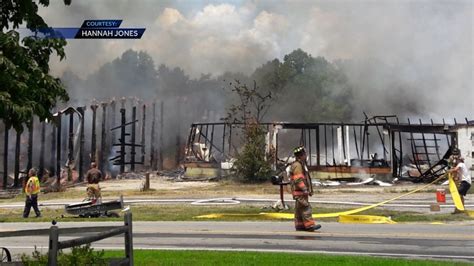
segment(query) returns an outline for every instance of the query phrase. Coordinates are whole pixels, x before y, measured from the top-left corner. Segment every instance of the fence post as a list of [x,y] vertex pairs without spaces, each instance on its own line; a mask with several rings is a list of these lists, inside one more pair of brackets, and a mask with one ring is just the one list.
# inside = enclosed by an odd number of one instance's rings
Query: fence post
[[124,223],[128,228],[127,232],[123,235],[125,235],[125,254],[126,256],[129,260],[129,266],[133,266],[133,242],[132,223],[132,214],[131,212],[127,212],[124,218]]
[[58,227],[56,226],[51,226],[50,229],[49,241],[48,260],[48,265],[51,266],[57,266],[58,245],[58,237],[59,239],[58,231]]

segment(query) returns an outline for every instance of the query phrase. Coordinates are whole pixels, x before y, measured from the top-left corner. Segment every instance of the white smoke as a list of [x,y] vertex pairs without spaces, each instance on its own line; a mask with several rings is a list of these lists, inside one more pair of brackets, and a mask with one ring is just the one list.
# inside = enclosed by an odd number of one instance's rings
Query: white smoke
[[425,116],[441,116],[447,113],[463,117],[472,113],[474,99],[473,76],[473,6],[471,1],[351,1],[292,1],[284,2],[250,1],[206,4],[190,1],[163,2],[147,1],[130,3],[124,0],[97,1],[90,0],[72,1],[72,6],[64,6],[61,1],[56,1],[47,8],[42,8],[40,13],[50,25],[58,27],[79,26],[84,19],[124,19],[122,27],[147,27],[141,40],[69,40],[66,50],[67,58],[64,62],[54,62],[52,69],[58,76],[67,68],[84,78],[103,64],[119,56],[127,49],[144,50],[151,54],[157,65],[162,64],[181,67],[194,78],[202,73],[221,74],[228,71],[250,74],[257,67],[269,60],[282,57],[298,47],[314,56],[322,56],[331,61],[346,60],[345,69],[349,78],[356,88],[355,97],[356,113],[365,110],[372,113],[393,112],[402,109],[426,112]]

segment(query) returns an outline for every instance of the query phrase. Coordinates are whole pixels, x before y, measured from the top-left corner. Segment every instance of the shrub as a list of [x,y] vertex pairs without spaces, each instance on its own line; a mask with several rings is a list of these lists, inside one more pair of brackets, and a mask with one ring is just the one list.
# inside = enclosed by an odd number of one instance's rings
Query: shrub
[[[108,265],[107,260],[103,258],[104,254],[103,250],[98,252],[91,248],[89,243],[87,245],[75,247],[71,248],[71,253],[66,253],[61,250],[58,253],[58,265],[68,265],[72,266],[91,265]],[[23,264],[27,266],[31,266],[48,265],[48,254],[43,254],[38,251],[35,245],[35,249],[31,256],[24,254],[20,257]]]

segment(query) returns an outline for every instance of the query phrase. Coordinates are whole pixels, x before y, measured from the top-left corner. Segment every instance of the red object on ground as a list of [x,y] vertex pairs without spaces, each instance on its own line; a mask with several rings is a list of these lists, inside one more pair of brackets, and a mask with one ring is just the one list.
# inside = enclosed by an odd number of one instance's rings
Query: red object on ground
[[436,198],[438,203],[446,203],[446,190],[444,189],[437,189],[436,194]]

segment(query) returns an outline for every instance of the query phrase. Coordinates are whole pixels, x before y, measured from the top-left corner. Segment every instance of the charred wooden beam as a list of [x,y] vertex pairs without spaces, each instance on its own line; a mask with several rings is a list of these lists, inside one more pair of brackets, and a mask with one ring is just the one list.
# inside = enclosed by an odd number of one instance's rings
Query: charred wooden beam
[[434,134],[432,133],[441,134],[446,134],[451,132],[451,128],[452,126],[447,125],[443,125],[433,124],[435,125],[427,124],[420,125],[406,124],[402,124],[398,125],[394,124],[390,124],[388,129],[399,132],[416,133],[429,133]]
[[152,107],[152,119],[151,130],[150,149],[150,168],[151,166],[152,170],[156,170],[156,160],[155,153],[156,155],[155,146],[155,134],[156,114],[156,102],[153,102]]
[[201,139],[201,136],[203,136],[202,131],[203,125],[200,125],[198,131],[199,131],[198,138],[197,142],[200,143]]
[[33,143],[34,125],[34,119],[32,116],[31,118],[28,125],[28,132],[29,130],[28,138],[27,157],[27,166],[26,168],[28,172],[32,167],[33,163]]
[[45,148],[46,122],[43,121],[41,124],[41,138],[40,149],[39,168],[39,177],[42,179],[44,175],[45,161]]
[[316,151],[317,155],[316,160],[317,160],[316,162],[317,166],[320,166],[320,155],[321,157],[320,152],[320,130],[318,126],[316,129]]
[[136,120],[130,121],[132,122],[127,122],[123,125],[121,125],[114,127],[110,129],[111,131],[122,128],[123,126],[134,125],[140,120],[134,119]]
[[91,142],[91,154],[90,156],[91,162],[96,162],[97,143],[96,140],[97,137],[96,132],[96,128],[97,110],[98,106],[94,104],[90,106],[92,111],[92,123]]
[[159,148],[158,155],[158,169],[161,170],[163,169],[163,164],[164,160],[163,155],[163,151],[164,139],[163,141],[164,135],[164,103],[162,100],[160,103],[160,112],[159,131],[159,143],[158,150]]
[[214,133],[215,127],[213,124],[211,127],[211,135],[210,144],[211,144],[209,148],[209,154],[211,157],[212,153],[212,149],[214,145]]
[[344,124],[342,124],[341,127],[341,133],[342,137],[341,135],[342,142],[343,158],[347,158],[349,161],[348,154],[346,157],[346,140],[345,136],[346,136],[345,132],[346,130]]
[[145,163],[145,146],[146,138],[145,140],[146,118],[146,106],[147,105],[143,104],[142,109],[142,115],[141,134],[141,162]]
[[194,148],[193,150],[193,145],[194,137],[196,133],[195,132],[196,127],[193,125],[192,124],[188,137],[188,139],[185,157],[190,156],[191,152],[194,156],[195,155]]
[[[121,149],[120,152],[120,173],[124,173],[125,171],[125,141],[126,133],[125,131],[126,127],[124,126],[121,127],[120,136]],[[121,108],[120,110],[121,116],[121,123],[123,126],[126,122],[126,112],[125,108]]]
[[[420,133],[422,134],[422,137],[424,149],[428,163],[428,164],[431,169],[432,165],[429,157],[428,149],[425,137],[425,134],[424,133]],[[422,122],[420,118],[419,121],[420,125],[422,125]]]
[[7,189],[8,177],[8,154],[9,148],[8,150],[9,144],[9,137],[10,125],[6,123],[4,123],[5,128],[4,131],[4,145],[3,164],[3,189]]
[[62,119],[62,115],[59,111],[56,118],[57,119],[56,124],[56,151],[56,167],[57,187],[57,191],[61,190],[60,189],[61,169],[61,145]]
[[327,156],[327,128],[325,124],[324,126],[324,137],[325,153],[325,165],[328,165]]
[[[401,136],[402,132],[398,132],[399,146],[399,155],[398,172],[401,176],[402,171],[403,155],[402,134]],[[399,120],[397,116],[396,121],[397,125],[399,124]]]
[[364,150],[365,136],[362,129],[363,129],[363,126],[359,126],[359,135],[360,151],[360,158],[358,159],[362,160],[363,158]]
[[229,150],[229,156],[232,156],[231,153],[232,152],[231,148],[232,142],[232,127],[233,127],[231,123],[229,126],[229,136],[228,140]]
[[57,139],[57,126],[55,123],[55,121],[54,120],[51,124],[51,137],[50,142],[51,140],[50,159],[50,163],[49,167],[50,172],[50,176],[55,176],[56,174],[56,167]]
[[366,140],[367,146],[367,158],[370,159],[371,159],[370,156],[370,145],[369,138],[370,134],[367,128],[366,134],[367,142]]
[[84,113],[85,115],[85,107],[78,107],[77,109],[81,116],[80,123],[81,130],[80,131],[79,151],[79,166],[78,164],[79,180],[83,182],[84,176],[84,151],[85,135],[84,130],[85,118]]
[[395,141],[395,132],[392,131],[391,134],[391,151],[392,159],[391,157],[392,165],[392,177],[395,177],[399,175],[399,173],[397,173],[398,169],[399,169],[398,165],[398,161],[396,159]]
[[224,124],[223,127],[222,143],[222,152],[224,156],[225,148],[225,140],[226,128],[227,124]]
[[309,155],[309,164],[311,167],[312,163],[312,152],[311,137],[311,129],[308,129],[308,139]]
[[20,158],[21,140],[21,136],[22,132],[20,130],[16,130],[16,137],[15,156],[14,175],[14,187],[18,187],[19,185],[19,181],[20,163]]
[[[131,147],[135,146],[133,147],[142,147],[142,145],[140,144],[128,143],[124,143],[123,145]],[[122,144],[123,143],[115,143],[117,144],[113,144],[113,146],[122,146]],[[125,135],[127,136],[130,135],[126,133]]]
[[101,134],[101,142],[100,159],[99,166],[101,171],[105,174],[106,168],[107,170],[106,164],[108,163],[107,158],[109,150],[106,150],[108,140],[107,139],[106,123],[107,121],[107,103],[102,103],[102,113]]
[[189,152],[193,152],[192,149],[192,137],[194,133],[194,129],[195,129],[194,125],[192,125],[188,135],[186,146],[185,155],[185,157],[189,156]]
[[[131,165],[130,169],[133,173],[135,170],[135,156],[136,152],[135,149],[136,131],[136,123],[134,123],[132,124],[131,135],[131,143],[135,145],[132,145],[131,148],[131,161],[130,159]],[[132,121],[136,121],[136,106],[133,106],[132,109]]]
[[353,134],[356,151],[357,157],[358,158],[360,157],[358,145],[356,131],[354,126],[353,128]]
[[[437,155],[438,161],[441,160],[441,156],[439,152],[438,140],[439,140],[441,139],[437,139],[437,136],[435,132],[433,135],[433,139],[435,143],[435,147]],[[433,125],[434,123],[432,119],[431,120],[431,124]],[[467,119],[466,117],[466,122],[468,122]]]
[[[74,113],[70,113],[69,115],[68,140],[68,168],[72,165],[72,161],[75,159],[74,156]],[[68,173],[68,180],[70,180],[70,176]],[[71,170],[73,169],[68,169]]]
[[[113,99],[110,103],[110,109],[109,117],[107,121],[106,127],[110,129],[111,125],[116,125],[117,123],[117,103],[115,99]],[[106,143],[106,150],[108,154],[110,153],[112,144],[116,141],[116,133],[115,131],[111,131]],[[106,157],[104,162],[108,161]]]
[[336,165],[335,154],[334,136],[334,126],[331,126],[331,138],[332,154],[332,161],[333,165]]

